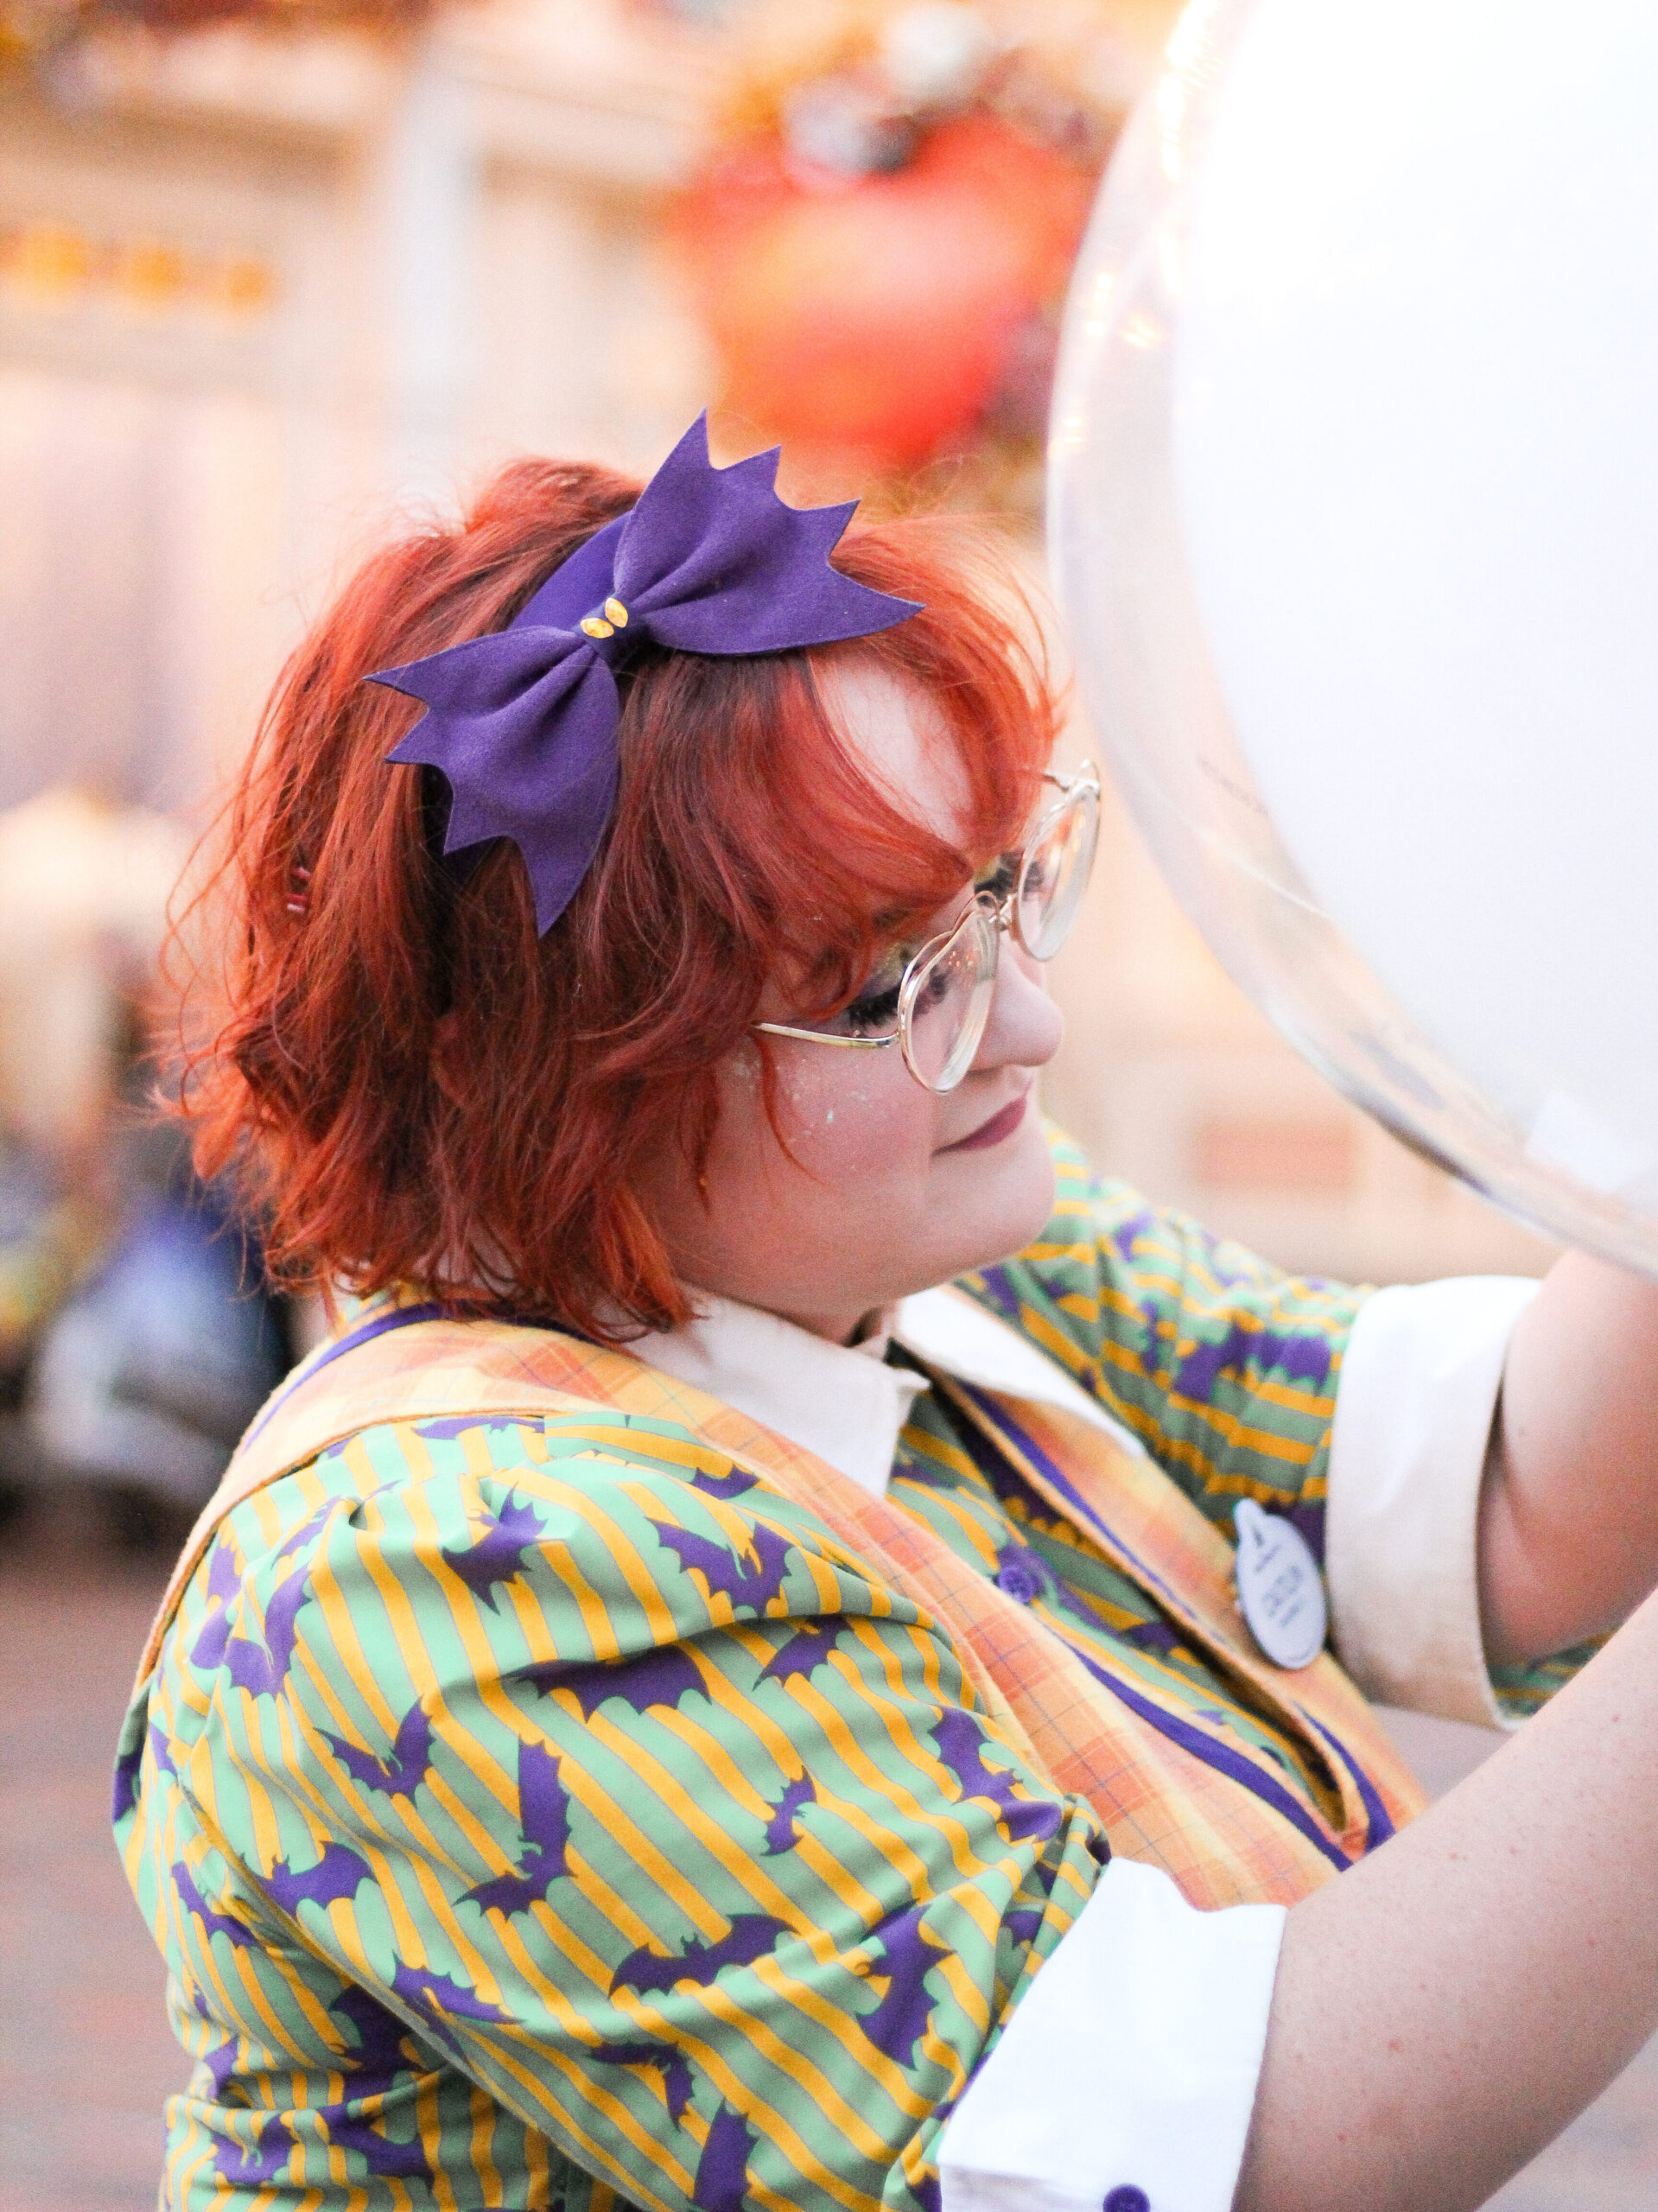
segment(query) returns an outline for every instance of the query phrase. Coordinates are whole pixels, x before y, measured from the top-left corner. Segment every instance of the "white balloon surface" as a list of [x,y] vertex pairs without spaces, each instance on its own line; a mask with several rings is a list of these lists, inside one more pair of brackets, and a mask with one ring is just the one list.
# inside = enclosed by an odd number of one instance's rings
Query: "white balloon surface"
[[1117,153],[1086,242],[1069,310],[1051,442],[1051,548],[1086,700],[1121,788],[1178,893],[1233,974],[1310,1061],[1385,1123],[1507,1208],[1553,1233],[1658,1273],[1658,41],[1650,0],[1199,0]]

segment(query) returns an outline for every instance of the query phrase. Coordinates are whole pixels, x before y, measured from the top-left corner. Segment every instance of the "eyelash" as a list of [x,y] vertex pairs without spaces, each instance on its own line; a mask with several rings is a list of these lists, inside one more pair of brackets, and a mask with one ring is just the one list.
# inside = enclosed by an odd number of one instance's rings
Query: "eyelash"
[[844,1019],[854,1032],[866,1033],[891,1027],[897,1019],[900,987],[899,980],[875,991],[867,987],[844,1010]]
[[[904,948],[892,957],[898,967],[892,982],[880,983],[878,988],[873,978],[843,1010],[842,1018],[855,1033],[868,1033],[890,1029],[897,1020],[902,972],[913,948]],[[975,881],[975,890],[988,891],[1000,904],[1015,887],[1019,866],[1018,854],[1003,855],[990,872]]]

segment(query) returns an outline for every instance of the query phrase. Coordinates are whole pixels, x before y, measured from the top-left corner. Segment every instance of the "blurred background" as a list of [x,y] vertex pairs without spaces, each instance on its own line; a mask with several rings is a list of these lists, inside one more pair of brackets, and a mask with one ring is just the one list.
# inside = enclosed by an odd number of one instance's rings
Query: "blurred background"
[[[705,403],[722,461],[784,438],[785,494],[955,507],[997,518],[1039,600],[1044,411],[1066,279],[1102,167],[1174,20],[1168,0],[509,0],[438,12],[390,0],[0,0],[0,2201],[9,2212],[116,2212],[154,2202],[162,2098],[183,2075],[159,2008],[160,1971],[106,1839],[107,1767],[131,1666],[173,1547],[250,1414],[315,1326],[262,1287],[257,1259],[166,1133],[136,1113],[141,1021],[173,885],[286,651],[353,556],[398,513],[450,506],[496,462],[527,448],[650,469]],[[1381,1281],[1543,1268],[1550,1254],[1342,1103],[1285,1048],[1215,966],[1110,801],[1090,910],[1056,975],[1070,1035],[1046,1096],[1099,1163],[1295,1268]],[[1591,2212],[1658,2202],[1658,2069],[1647,2063],[1501,2201],[1513,2210]],[[1431,1779],[1445,1782],[1488,1748],[1474,1732],[1402,1726]]]

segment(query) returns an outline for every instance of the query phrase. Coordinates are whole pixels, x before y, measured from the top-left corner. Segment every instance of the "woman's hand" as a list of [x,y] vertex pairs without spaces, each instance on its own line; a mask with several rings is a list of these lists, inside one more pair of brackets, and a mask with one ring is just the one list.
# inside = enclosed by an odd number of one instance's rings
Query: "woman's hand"
[[1610,1263],[1573,1252],[1559,1261],[1517,1325],[1506,1363],[1499,1414],[1481,1501],[1479,1545],[1482,1620],[1488,1658],[1497,1664],[1537,1658],[1616,1625],[1658,1584],[1658,1285]]
[[1542,1713],[1448,1796],[1359,1866],[1291,1910],[1276,1982],[1263,2071],[1234,2212],[1471,2212],[1599,2094],[1658,2025],[1658,1599],[1652,1599]]

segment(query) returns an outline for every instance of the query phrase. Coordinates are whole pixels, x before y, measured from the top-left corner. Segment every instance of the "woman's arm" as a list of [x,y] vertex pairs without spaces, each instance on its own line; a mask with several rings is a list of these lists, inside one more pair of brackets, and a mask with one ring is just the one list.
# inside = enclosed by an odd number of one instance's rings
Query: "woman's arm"
[[1481,1613],[1488,1658],[1498,1664],[1538,1658],[1614,1626],[1658,1584],[1658,1285],[1619,1268],[1575,1252],[1559,1261],[1516,1325],[1505,1364],[1500,1411],[1481,1501],[1479,1538]]
[[1651,1599],[1552,1704],[1471,1777],[1371,1858],[1289,1912],[1264,2064],[1235,2212],[1469,2212],[1543,2146],[1618,2073],[1658,2023],[1658,1602]]

